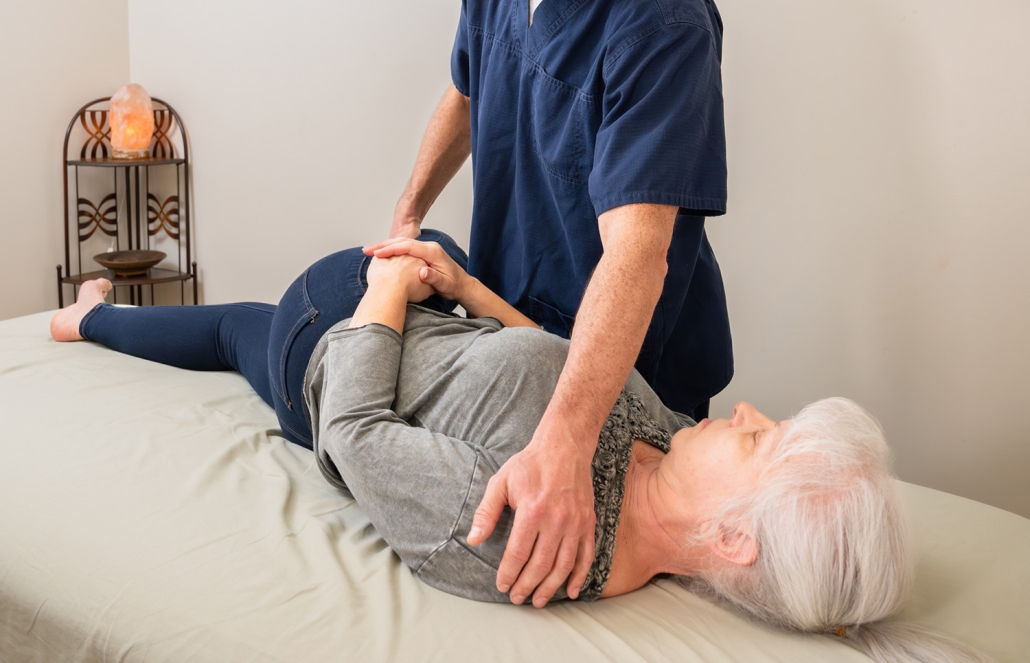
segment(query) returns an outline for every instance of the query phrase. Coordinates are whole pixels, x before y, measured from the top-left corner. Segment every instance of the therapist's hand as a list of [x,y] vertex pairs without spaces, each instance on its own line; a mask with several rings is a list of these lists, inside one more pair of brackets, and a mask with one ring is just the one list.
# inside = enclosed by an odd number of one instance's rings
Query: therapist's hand
[[515,510],[514,524],[497,575],[497,590],[509,593],[512,603],[520,604],[531,596],[535,607],[543,608],[567,579],[567,592],[570,598],[577,598],[593,562],[595,518],[590,467],[593,454],[584,452],[585,447],[570,441],[570,431],[555,427],[543,431],[549,419],[545,416],[532,441],[524,450],[510,458],[491,479],[476,513],[467,540],[470,545],[477,546],[490,537],[506,504]]

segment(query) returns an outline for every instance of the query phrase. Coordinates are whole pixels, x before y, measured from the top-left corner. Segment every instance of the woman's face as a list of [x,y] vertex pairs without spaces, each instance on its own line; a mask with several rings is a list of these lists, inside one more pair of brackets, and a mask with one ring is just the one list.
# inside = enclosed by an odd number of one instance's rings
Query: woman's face
[[[735,405],[731,419],[702,420],[696,427],[682,429],[673,436],[670,451],[662,463],[668,466],[665,479],[675,491],[678,498],[695,508],[707,510],[736,494],[739,489],[755,481],[770,461],[774,450],[790,426],[790,420],[777,423],[764,415],[748,403],[742,402]],[[695,513],[700,518],[704,513]]]

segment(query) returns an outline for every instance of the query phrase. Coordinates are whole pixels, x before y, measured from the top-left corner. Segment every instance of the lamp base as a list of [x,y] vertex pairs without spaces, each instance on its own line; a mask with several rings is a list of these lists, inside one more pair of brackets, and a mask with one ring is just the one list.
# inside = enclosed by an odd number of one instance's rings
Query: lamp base
[[151,158],[149,149],[135,150],[124,150],[112,149],[112,158],[120,160],[142,160]]

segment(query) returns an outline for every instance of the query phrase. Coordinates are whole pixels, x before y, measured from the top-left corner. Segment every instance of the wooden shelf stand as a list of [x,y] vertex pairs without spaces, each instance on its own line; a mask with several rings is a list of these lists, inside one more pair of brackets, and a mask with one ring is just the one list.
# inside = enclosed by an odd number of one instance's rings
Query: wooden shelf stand
[[[63,154],[65,259],[63,265],[57,265],[57,283],[60,307],[64,307],[64,287],[71,285],[75,297],[78,288],[84,281],[103,277],[113,282],[115,303],[120,289],[128,291],[130,304],[144,305],[144,287],[149,286],[150,302],[154,303],[154,285],[180,283],[180,304],[186,304],[186,283],[191,281],[192,303],[198,303],[198,274],[193,245],[190,211],[191,188],[188,135],[177,112],[164,101],[154,98],[155,131],[147,159],[115,159],[110,143],[109,102],[108,96],[86,104],[72,117],[66,132]],[[110,269],[99,269],[92,256],[104,252],[97,241],[110,237],[108,250],[164,250],[169,255],[161,264],[140,275],[118,276]]]

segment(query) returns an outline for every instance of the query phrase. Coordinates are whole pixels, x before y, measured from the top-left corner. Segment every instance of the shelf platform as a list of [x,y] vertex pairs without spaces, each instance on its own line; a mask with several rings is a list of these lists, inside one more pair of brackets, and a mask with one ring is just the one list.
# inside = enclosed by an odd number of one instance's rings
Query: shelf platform
[[66,276],[60,279],[62,284],[80,285],[87,281],[105,277],[115,286],[132,286],[170,283],[189,280],[193,278],[192,273],[156,268],[150,268],[146,274],[128,277],[117,277],[111,269],[104,269],[83,274]]
[[125,159],[103,158],[95,158],[97,159],[73,160],[68,160],[65,165],[70,166],[118,167],[141,166],[180,165],[185,164],[185,159],[180,158],[166,159],[157,159],[153,158],[141,159]]

